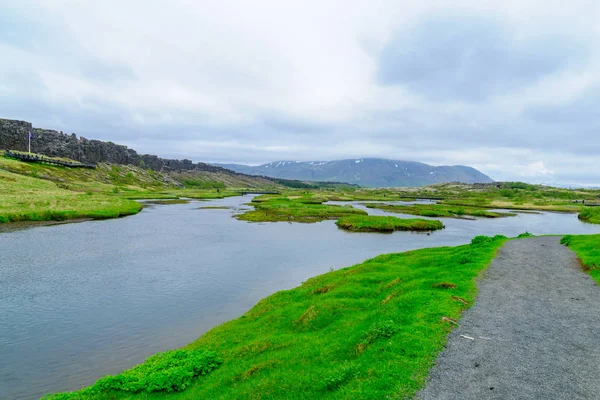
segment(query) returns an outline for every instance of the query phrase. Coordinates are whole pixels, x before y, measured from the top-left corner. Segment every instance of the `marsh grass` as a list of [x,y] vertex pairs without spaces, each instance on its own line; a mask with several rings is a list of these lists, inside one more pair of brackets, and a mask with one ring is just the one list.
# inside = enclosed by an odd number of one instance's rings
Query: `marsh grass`
[[335,224],[342,229],[355,232],[379,232],[390,233],[394,231],[431,231],[443,229],[444,225],[439,221],[435,220],[417,219],[403,219],[391,216],[368,216],[359,215],[340,218]]
[[364,399],[411,398],[424,385],[428,372],[463,310],[473,303],[476,293],[475,279],[491,261],[506,239],[499,238],[479,244],[418,250],[403,253],[382,255],[354,266],[330,272],[311,279],[295,289],[278,292],[262,300],[243,316],[214,328],[185,348],[189,350],[206,349],[215,352],[222,365],[201,379],[194,380],[185,391],[170,393],[131,393],[115,390],[102,391],[92,395],[83,391],[76,393],[74,399],[152,399]]
[[421,204],[401,205],[379,204],[365,204],[369,208],[379,209],[385,211],[429,217],[439,217],[462,218],[468,216],[490,218],[497,218],[515,216],[515,213],[509,213],[483,210],[480,208],[465,206],[460,205],[456,206],[444,204]]
[[274,222],[281,221],[311,223],[331,219],[336,219],[350,215],[368,215],[364,210],[356,209],[348,205],[347,206],[329,205],[321,204],[325,199],[303,196],[297,198],[275,197],[258,198],[253,200],[251,204],[255,209],[236,216],[236,218],[241,220],[253,222]]

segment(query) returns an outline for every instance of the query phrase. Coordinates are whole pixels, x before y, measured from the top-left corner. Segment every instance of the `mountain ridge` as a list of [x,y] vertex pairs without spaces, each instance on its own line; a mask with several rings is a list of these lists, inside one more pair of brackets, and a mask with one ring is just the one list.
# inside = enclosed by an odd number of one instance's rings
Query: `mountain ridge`
[[490,177],[472,167],[462,165],[434,166],[422,162],[375,158],[359,158],[327,161],[293,161],[285,160],[275,161],[256,166],[251,166],[240,164],[231,164],[215,163],[211,164],[241,173],[276,178],[318,181],[335,181],[361,185],[367,187],[395,187],[424,186],[432,184],[452,182],[473,183],[484,183],[495,182]]

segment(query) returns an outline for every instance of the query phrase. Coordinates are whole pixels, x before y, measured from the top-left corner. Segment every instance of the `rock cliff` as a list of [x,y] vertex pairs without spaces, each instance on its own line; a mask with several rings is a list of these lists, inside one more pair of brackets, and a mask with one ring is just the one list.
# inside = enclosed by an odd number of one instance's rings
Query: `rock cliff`
[[0,119],[0,149],[27,151],[28,141],[28,131],[33,134],[31,151],[36,153],[56,157],[65,157],[85,163],[105,163],[140,166],[158,171],[188,171],[197,170],[213,172],[232,172],[223,168],[202,163],[195,163],[186,159],[182,160],[164,159],[153,155],[139,154],[134,150],[122,145],[79,137],[74,134],[67,134],[53,130],[33,128],[31,123],[24,121]]

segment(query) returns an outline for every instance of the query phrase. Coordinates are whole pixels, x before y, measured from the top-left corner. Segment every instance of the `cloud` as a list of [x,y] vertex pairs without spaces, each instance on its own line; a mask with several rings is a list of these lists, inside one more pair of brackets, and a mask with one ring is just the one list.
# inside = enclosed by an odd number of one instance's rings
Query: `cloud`
[[542,161],[539,161],[527,164],[523,170],[519,173],[527,177],[547,176],[555,174],[550,170],[546,167]]
[[597,134],[600,123],[596,113],[600,83],[600,33],[595,16],[600,13],[600,4],[576,0],[566,4],[557,0],[517,2],[456,0],[451,11],[440,2],[376,0],[287,1],[261,0],[250,2],[174,0],[168,7],[158,0],[108,0],[98,3],[63,0],[0,0],[4,23],[0,26],[0,52],[6,62],[0,63],[0,117],[30,120],[34,125],[128,145],[141,152],[200,161],[260,163],[284,159],[298,160],[379,157],[447,164],[470,164],[498,179],[593,181],[599,142],[584,140]]
[[396,32],[382,50],[379,60],[378,79],[384,85],[402,85],[433,100],[459,100],[472,102],[483,101],[496,94],[510,92],[522,86],[533,85],[543,77],[554,73],[585,56],[585,48],[580,44],[573,45],[573,41],[554,33],[545,33],[531,37],[521,37],[512,26],[489,15],[455,14],[451,11],[450,15],[439,13],[434,16],[429,16],[410,27]]

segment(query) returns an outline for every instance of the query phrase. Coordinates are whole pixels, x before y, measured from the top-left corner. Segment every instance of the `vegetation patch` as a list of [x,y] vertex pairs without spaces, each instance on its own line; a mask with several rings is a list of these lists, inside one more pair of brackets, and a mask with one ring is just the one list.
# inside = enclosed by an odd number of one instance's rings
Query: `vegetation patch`
[[135,214],[141,210],[143,206],[137,202],[91,191],[83,192],[77,192],[61,188],[54,182],[28,176],[16,174],[0,170],[0,196],[0,223],[28,221],[60,221],[85,218],[100,219],[112,218]]
[[443,229],[444,225],[439,221],[435,220],[415,219],[403,219],[390,216],[360,216],[351,216],[340,218],[335,224],[342,229],[355,232],[379,232],[390,233],[394,231],[431,231]]
[[144,203],[148,204],[165,205],[185,204],[189,204],[191,200],[179,199],[166,199],[162,200],[153,200],[147,201]]
[[145,393],[160,392],[165,393],[182,391],[189,387],[196,378],[206,375],[221,365],[221,361],[214,352],[199,350],[188,350],[180,349],[157,354],[149,358],[143,363],[118,375],[105,377],[97,381],[94,385],[83,390],[79,393],[56,394],[50,398],[60,400],[77,399],[84,395],[96,396],[102,393],[111,392]]
[[[455,326],[441,318],[459,320],[462,311],[472,303],[476,294],[475,278],[491,261],[506,239],[501,239],[479,244],[418,250],[403,253],[382,255],[355,266],[341,269],[310,279],[300,287],[276,293],[262,300],[245,315],[214,328],[189,345],[185,350],[212,349],[222,362],[221,366],[199,379],[194,379],[185,391],[139,393],[108,389],[93,393],[86,389],[74,393],[71,397],[84,400],[109,399],[120,400],[294,398],[327,399],[356,399],[411,398],[423,387],[430,368],[445,344],[447,335]],[[437,282],[451,282],[458,287],[450,291],[432,288]],[[313,292],[329,285],[336,288],[318,296]],[[471,259],[469,263],[458,262],[465,254]]]
[[562,244],[570,248],[577,256],[580,260],[583,267],[592,277],[600,285],[600,235],[566,235],[561,240]]
[[475,217],[496,218],[514,216],[517,214],[513,213],[509,213],[483,210],[480,208],[465,206],[456,206],[441,204],[417,204],[405,205],[375,204],[371,203],[365,205],[369,208],[379,209],[384,211],[423,216],[428,217],[436,217],[463,218],[470,216]]
[[578,216],[579,219],[585,222],[593,223],[596,224],[600,224],[600,207],[587,207],[582,209]]
[[517,238],[526,238],[532,237],[536,236],[532,234],[527,231],[523,233],[522,233],[517,236]]
[[[506,239],[506,236],[502,235],[495,235],[494,237],[490,237],[485,235],[478,235],[471,240],[471,244],[474,245],[490,243],[496,241]],[[471,256],[472,254],[471,253],[467,256]],[[463,260],[464,259],[459,260],[462,262]]]
[[327,205],[321,204],[324,200],[310,196],[303,196],[291,199],[277,196],[273,197],[255,198],[252,203],[254,210],[234,216],[241,220],[253,222],[275,222],[279,221],[300,222],[309,223],[338,218],[349,215],[366,215],[367,213],[363,210],[356,209],[350,206]]

